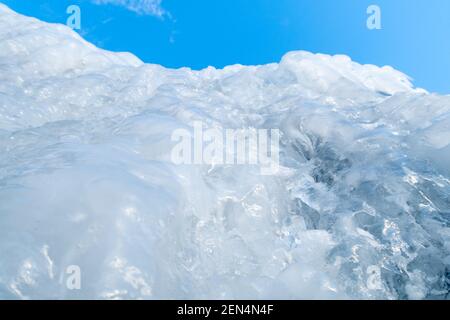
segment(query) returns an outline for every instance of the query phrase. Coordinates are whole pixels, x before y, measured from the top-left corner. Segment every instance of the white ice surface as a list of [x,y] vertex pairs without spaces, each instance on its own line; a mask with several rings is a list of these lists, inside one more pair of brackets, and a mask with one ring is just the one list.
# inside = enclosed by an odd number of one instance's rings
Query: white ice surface
[[[209,68],[198,72],[185,68],[175,70],[144,63],[131,54],[106,52],[88,43],[65,26],[49,24],[16,14],[0,3],[0,298],[145,298],[312,298],[397,299],[448,298],[450,281],[450,97],[431,94],[413,87],[407,76],[391,68],[357,64],[343,55],[332,56],[299,52],[287,53],[279,63],[260,66],[230,66],[220,70]],[[219,128],[277,128],[281,130],[281,174],[261,177],[258,169],[248,166],[176,166],[170,161],[171,133],[177,128],[190,128],[195,120]],[[82,276],[82,290],[66,289],[67,266],[80,265]]]

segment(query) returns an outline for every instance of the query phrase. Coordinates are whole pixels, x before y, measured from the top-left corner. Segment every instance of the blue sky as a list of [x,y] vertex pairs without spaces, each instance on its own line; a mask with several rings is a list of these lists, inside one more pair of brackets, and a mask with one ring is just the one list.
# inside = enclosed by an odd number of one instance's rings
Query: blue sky
[[[279,61],[284,53],[294,50],[303,50],[332,54],[347,54],[356,62],[380,65],[390,65],[412,77],[415,85],[433,92],[450,94],[450,0],[162,0],[159,6],[152,0],[0,0],[16,11],[45,21],[65,23],[67,19],[66,8],[73,4],[80,5],[82,29],[78,32],[89,41],[107,50],[132,52],[146,62],[161,64],[168,67],[178,67],[187,66],[198,70],[209,65],[220,67],[231,64],[261,64]],[[370,4],[379,5],[382,13],[382,30],[369,30],[366,26],[367,15],[366,10]],[[145,6],[130,9],[123,5],[131,1]],[[122,5],[107,4],[95,4],[94,2],[122,2]],[[153,7],[144,8],[151,3]]]

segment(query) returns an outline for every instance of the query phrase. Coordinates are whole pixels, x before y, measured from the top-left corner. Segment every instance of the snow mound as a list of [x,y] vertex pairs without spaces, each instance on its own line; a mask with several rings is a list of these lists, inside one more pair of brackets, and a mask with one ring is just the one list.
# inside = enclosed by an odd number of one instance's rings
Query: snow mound
[[[260,66],[230,66],[220,70],[211,67],[197,72],[186,68],[174,70],[143,63],[131,54],[106,52],[88,43],[65,26],[49,24],[17,14],[0,3],[0,299],[50,298],[151,299],[171,298],[258,298],[403,299],[448,298],[450,283],[450,97],[434,95],[413,87],[407,76],[391,68],[357,64],[347,57],[295,52],[287,53],[279,63]],[[196,120],[214,128],[277,128],[281,131],[280,173],[264,177],[252,166],[173,165],[170,156],[174,144],[170,135],[177,128],[191,128]],[[81,268],[81,290],[70,290],[67,284],[69,266]]]

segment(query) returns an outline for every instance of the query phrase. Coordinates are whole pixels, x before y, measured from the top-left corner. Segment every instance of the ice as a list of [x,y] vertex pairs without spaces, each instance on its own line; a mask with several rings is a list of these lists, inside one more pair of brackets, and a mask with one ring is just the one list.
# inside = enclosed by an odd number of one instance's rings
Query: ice
[[[450,96],[439,96],[414,87],[407,76],[391,68],[357,64],[347,57],[295,52],[287,53],[279,63],[259,66],[230,66],[220,70],[211,67],[197,72],[187,68],[174,70],[144,63],[131,54],[106,52],[88,43],[65,26],[44,23],[15,13],[0,3],[0,299],[72,299],[251,298],[404,299],[449,298],[450,279]],[[191,129],[196,120],[215,128],[275,128],[281,130],[281,169],[277,175],[262,176],[256,167],[231,165],[176,165],[171,161],[172,131],[181,128]],[[81,273],[81,290],[72,290],[66,285],[68,267],[79,266]]]

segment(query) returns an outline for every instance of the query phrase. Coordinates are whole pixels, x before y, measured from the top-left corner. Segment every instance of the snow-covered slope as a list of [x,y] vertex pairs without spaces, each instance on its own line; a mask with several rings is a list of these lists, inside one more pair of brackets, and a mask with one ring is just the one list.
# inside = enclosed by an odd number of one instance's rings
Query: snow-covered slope
[[[295,52],[287,53],[279,63],[261,66],[230,66],[220,70],[210,68],[200,71],[167,69],[160,66],[145,64],[131,54],[106,52],[95,47],[64,26],[47,24],[15,13],[0,3],[0,298],[361,298],[365,299],[448,298],[450,281],[450,97],[434,95],[413,87],[407,76],[391,68],[356,64],[347,57]],[[277,128],[281,130],[280,174],[264,177],[252,166],[177,166],[170,161],[172,131],[191,127],[195,120],[216,128]],[[70,290],[66,285],[68,266],[81,267],[82,290]]]

